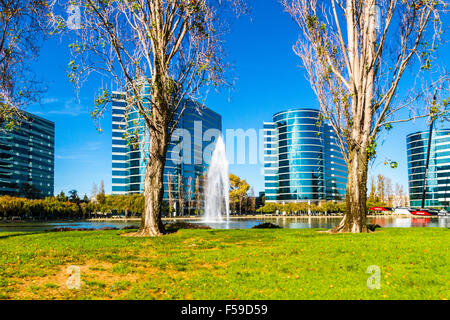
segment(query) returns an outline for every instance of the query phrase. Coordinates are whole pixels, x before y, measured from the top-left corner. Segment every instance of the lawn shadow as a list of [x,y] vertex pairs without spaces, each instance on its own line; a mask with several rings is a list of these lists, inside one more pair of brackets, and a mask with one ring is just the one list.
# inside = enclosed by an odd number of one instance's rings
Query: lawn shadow
[[26,236],[30,235],[46,233],[46,231],[38,231],[36,232],[32,232],[20,233],[4,235],[3,234],[2,236],[0,232],[0,239],[4,239],[14,237],[22,236]]

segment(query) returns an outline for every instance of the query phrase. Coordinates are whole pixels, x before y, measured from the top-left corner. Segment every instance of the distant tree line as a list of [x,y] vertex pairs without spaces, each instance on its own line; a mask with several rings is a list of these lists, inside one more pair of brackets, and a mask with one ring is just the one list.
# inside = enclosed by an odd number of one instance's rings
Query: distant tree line
[[31,199],[9,196],[0,196],[0,215],[5,219],[19,218],[22,219],[44,219],[51,218],[55,219],[66,218],[75,218],[80,217],[81,207],[75,203],[67,201],[61,201],[56,197],[50,197],[43,199]]
[[[0,196],[0,218],[7,219],[15,218],[26,219],[76,219],[102,217],[117,215],[132,217],[140,217],[144,210],[144,196],[140,194],[118,195],[106,195],[102,180],[98,189],[94,183],[90,199],[86,194],[81,199],[76,190],[70,190],[67,195],[62,191],[54,197],[40,198],[32,198],[36,193],[32,186],[27,187],[29,198],[14,196]],[[289,215],[323,214],[336,214],[345,212],[346,208],[345,202],[337,202],[331,201],[309,205],[305,202],[281,204],[275,203],[264,203],[264,198],[255,197],[253,189],[246,181],[233,174],[230,174],[230,181],[229,206],[232,214],[261,213],[284,213]],[[204,198],[201,191],[204,187],[203,177],[196,177],[195,182],[191,179],[186,187],[180,175],[173,177],[169,176],[168,200],[164,201],[162,210],[165,217],[174,216],[175,207],[177,207],[178,215],[201,215],[204,203]],[[379,174],[376,179],[371,178],[370,193],[367,200],[367,208],[383,206],[393,207],[398,206],[407,206],[407,195],[398,183],[393,190],[391,180]],[[181,193],[181,198],[176,196]]]
[[46,219],[71,219],[90,218],[110,216],[120,214],[125,214],[128,216],[138,216],[142,214],[144,206],[143,196],[138,194],[134,195],[105,195],[103,180],[98,191],[96,184],[90,199],[86,194],[83,198],[79,197],[77,190],[70,190],[67,195],[62,191],[57,195],[53,197],[39,198],[35,199],[16,196],[0,196],[0,218],[7,219],[33,219],[37,220]]
[[[70,190],[67,194],[62,191],[55,196],[43,198],[36,188],[31,185],[24,188],[29,192],[8,196],[0,196],[0,218],[7,219],[17,218],[24,219],[77,219],[103,217],[108,217],[118,215],[130,217],[140,217],[144,210],[144,196],[140,194],[118,195],[109,195],[105,194],[104,184],[102,180],[98,186],[94,182],[90,198],[86,195],[79,197],[77,190]],[[186,184],[180,175],[169,175],[168,199],[163,202],[162,212],[165,217],[174,216],[175,209],[177,209],[177,216],[190,215],[203,215],[204,198],[203,194],[204,184],[204,177],[200,176],[195,179],[189,178]],[[235,214],[255,213],[257,208],[262,205],[264,199],[255,198],[253,188],[244,180],[230,173],[230,203],[231,212]]]
[[46,219],[72,219],[91,218],[109,216],[120,214],[125,214],[128,216],[139,216],[143,211],[144,203],[142,195],[107,195],[100,201],[91,201],[88,199],[80,199],[73,194],[68,197],[62,192],[54,197],[48,197],[44,199],[29,199],[20,197],[4,196],[0,196],[0,218],[7,219],[17,218],[24,219],[33,219],[37,220]]
[[[257,210],[258,213],[273,213],[293,215],[305,215],[310,212],[315,215],[318,214],[320,215],[325,214],[337,214],[344,213],[346,209],[346,202],[337,202],[329,201],[324,203],[314,204],[310,204],[309,206],[307,202],[282,204],[278,203],[267,203],[262,207]],[[366,205],[367,212],[371,207],[392,207],[392,205],[388,206],[389,202],[381,201],[378,197],[368,198]]]
[[273,213],[293,215],[307,215],[308,213],[315,214],[336,214],[345,212],[346,206],[345,202],[340,202],[334,203],[333,201],[329,201],[318,205],[314,204],[309,204],[305,202],[297,203],[290,203],[284,204],[274,203],[268,202],[262,207],[257,210],[258,213]]
[[[81,200],[78,196],[76,190],[71,190],[67,195],[63,192],[53,197],[49,197],[42,199],[28,199],[23,197],[7,196],[0,196],[0,219],[13,219],[13,218],[41,220],[50,219],[82,219],[108,217],[118,215],[130,217],[140,217],[144,209],[144,196],[141,194],[119,195],[108,195],[100,193],[94,198],[89,199],[86,195]],[[169,206],[168,203],[163,206],[164,215],[169,217]]]

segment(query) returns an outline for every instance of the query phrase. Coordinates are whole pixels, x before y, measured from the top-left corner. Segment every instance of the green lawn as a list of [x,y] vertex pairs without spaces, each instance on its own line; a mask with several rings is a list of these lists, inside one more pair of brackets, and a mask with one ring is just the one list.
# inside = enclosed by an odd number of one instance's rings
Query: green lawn
[[[0,299],[7,299],[450,299],[450,230],[443,228],[419,228],[403,229],[385,228],[371,234],[353,234],[330,235],[309,229],[225,230],[181,230],[176,233],[158,238],[136,238],[119,236],[127,231],[84,231],[28,234],[24,233],[0,233]],[[81,290],[69,290],[66,285],[67,269],[71,264],[81,267]],[[367,269],[371,264],[381,268],[381,289],[368,290],[367,285]]]

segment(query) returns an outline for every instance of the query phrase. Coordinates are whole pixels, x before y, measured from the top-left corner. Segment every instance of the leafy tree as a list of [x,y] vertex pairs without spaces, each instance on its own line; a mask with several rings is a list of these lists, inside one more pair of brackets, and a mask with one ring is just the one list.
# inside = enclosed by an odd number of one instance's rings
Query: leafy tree
[[273,213],[277,211],[280,207],[281,205],[274,203],[268,202],[262,207],[257,210],[257,212],[264,213]]
[[42,40],[44,39],[48,29],[47,18],[52,6],[49,2],[44,0],[4,0],[0,2],[0,129],[10,129],[27,117],[22,111],[27,105],[38,101],[40,95],[45,89],[41,82],[37,80],[31,68],[31,62],[37,59],[39,51],[39,46]]
[[106,200],[104,187],[104,183],[102,179],[100,183],[100,188],[96,197],[97,202],[101,205],[104,205]]
[[68,198],[62,190],[58,196],[57,195],[57,200],[60,201],[64,202],[69,200],[68,199]]
[[325,213],[334,213],[339,212],[339,208],[337,204],[332,201],[329,201],[322,204],[320,212],[321,211]]
[[273,213],[277,212],[289,214],[308,214],[309,210],[312,212],[323,213],[341,213],[345,212],[346,206],[346,202],[342,202],[334,203],[333,201],[329,201],[318,205],[313,204],[309,205],[305,202],[297,203],[292,203],[282,204],[269,202],[257,210],[257,212],[262,213]]
[[244,180],[233,174],[229,174],[230,182],[230,199],[233,199],[233,201],[238,203],[239,205],[239,212],[242,213],[242,205],[244,201],[244,200],[247,196],[247,193],[250,188],[249,184]]
[[0,199],[0,211],[3,215],[4,218],[15,216],[19,216],[22,218],[44,219],[51,218],[53,219],[58,218],[74,218],[79,217],[80,210],[76,204],[66,201],[59,201],[57,197],[48,197],[44,199],[29,199],[17,197],[1,196]]
[[71,190],[67,193],[69,193],[69,201],[75,203],[77,203],[77,205],[80,201],[80,199],[78,195],[77,190]]

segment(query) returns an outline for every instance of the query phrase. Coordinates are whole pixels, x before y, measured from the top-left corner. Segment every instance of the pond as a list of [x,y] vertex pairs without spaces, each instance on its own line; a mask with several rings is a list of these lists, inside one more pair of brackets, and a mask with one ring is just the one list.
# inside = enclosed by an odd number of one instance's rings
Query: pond
[[[284,228],[302,229],[303,228],[322,228],[329,229],[340,223],[341,217],[268,217],[266,218],[248,218],[230,219],[230,223],[204,223],[200,220],[191,219],[179,220],[188,222],[208,225],[215,229],[247,229],[264,222],[271,222],[279,225]],[[140,222],[139,220],[129,221],[120,220],[116,221],[71,221],[27,222],[0,222],[0,232],[33,232],[44,231],[59,228],[89,228],[98,229],[107,227],[111,227],[120,229],[125,227],[138,226]],[[450,216],[438,217],[410,217],[382,216],[380,217],[368,217],[368,223],[377,224],[383,227],[435,227],[450,228]],[[176,220],[167,220],[164,222],[172,222]]]

